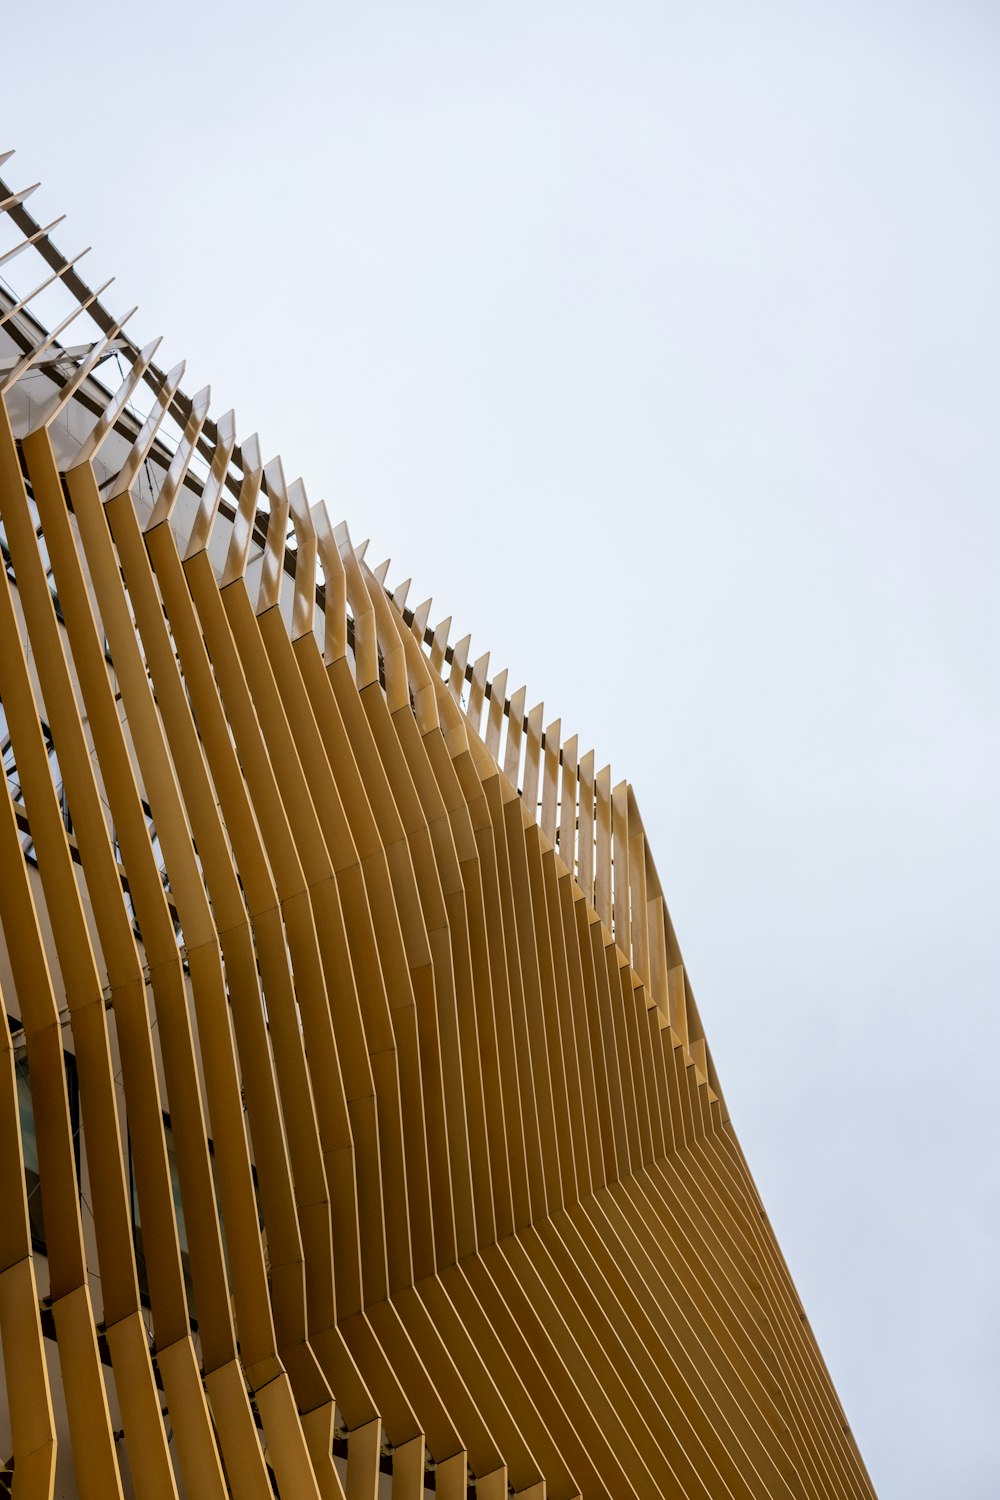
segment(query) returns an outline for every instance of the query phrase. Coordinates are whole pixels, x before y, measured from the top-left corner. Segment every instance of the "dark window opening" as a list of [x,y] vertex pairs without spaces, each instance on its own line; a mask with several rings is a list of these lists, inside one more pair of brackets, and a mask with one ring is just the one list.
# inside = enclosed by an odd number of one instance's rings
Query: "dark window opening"
[[[25,1050],[22,1023],[14,1017],[7,1017],[10,1029],[15,1038],[15,1073],[29,1222],[33,1249],[42,1254],[46,1253],[46,1238],[34,1110],[31,1090],[28,1058]],[[76,1060],[72,1053],[64,1051],[67,1093],[78,1186],[80,1178],[80,1125],[79,1092]]]

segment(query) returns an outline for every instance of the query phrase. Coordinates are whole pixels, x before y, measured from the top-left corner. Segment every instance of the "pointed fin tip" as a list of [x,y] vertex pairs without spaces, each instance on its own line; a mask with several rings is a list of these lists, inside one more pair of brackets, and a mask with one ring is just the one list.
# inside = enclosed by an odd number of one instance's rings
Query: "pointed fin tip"
[[255,432],[244,439],[241,445],[242,470],[245,478],[252,474],[261,474],[263,470],[260,453],[260,442],[259,435]]
[[203,422],[207,414],[210,404],[211,388],[207,384],[191,398],[191,417],[200,418]]
[[[23,189],[14,191],[10,193],[6,200],[11,208],[19,206],[35,192],[41,184],[36,182]],[[0,165],[5,158],[0,157]]]

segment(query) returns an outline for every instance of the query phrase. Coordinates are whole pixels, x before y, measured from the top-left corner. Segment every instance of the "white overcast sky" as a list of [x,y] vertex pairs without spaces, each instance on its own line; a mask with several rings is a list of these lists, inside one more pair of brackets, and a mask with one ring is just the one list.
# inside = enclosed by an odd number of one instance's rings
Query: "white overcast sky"
[[252,432],[384,558],[483,652],[635,786],[733,1117],[881,1500],[995,1500],[1000,1493],[1000,1175],[997,1128],[1000,673],[998,474],[1000,455],[1000,12],[991,2],[794,4],[579,1],[126,6],[20,2],[2,8],[0,122],[18,183],[43,178],[35,215],[69,214],[56,240],[68,252],[92,242],[88,279],[118,274],[110,305],[140,304],[135,337],[165,333],[164,362],[188,357],[187,389],[212,382],[215,414],[235,405],[241,437]]

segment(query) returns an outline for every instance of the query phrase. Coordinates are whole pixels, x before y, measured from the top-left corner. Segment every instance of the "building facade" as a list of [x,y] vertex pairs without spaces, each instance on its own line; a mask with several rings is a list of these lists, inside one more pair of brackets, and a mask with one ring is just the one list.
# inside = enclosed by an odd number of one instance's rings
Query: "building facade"
[[0,536],[0,724],[6,791],[0,811],[0,979],[5,1017],[0,1092],[0,1324],[3,1358],[0,1483],[18,1497],[282,1500],[640,1497],[818,1500],[874,1494],[732,1129],[633,790],[498,674],[406,596],[252,438],[237,442],[235,423],[136,345],[13,189],[0,185]]

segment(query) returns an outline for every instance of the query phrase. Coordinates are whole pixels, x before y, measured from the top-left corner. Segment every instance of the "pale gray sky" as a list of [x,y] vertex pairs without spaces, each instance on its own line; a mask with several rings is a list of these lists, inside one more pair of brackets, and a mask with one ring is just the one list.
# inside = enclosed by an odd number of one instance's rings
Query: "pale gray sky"
[[996,901],[1000,887],[998,517],[1000,449],[1000,13],[989,3],[543,3],[82,6],[61,1],[4,8],[0,145],[19,147],[17,181],[42,177],[36,216],[70,215],[56,239],[67,252],[92,241],[88,279],[118,273],[112,306],[140,304],[135,337],[165,333],[164,361],[188,357],[187,389],[212,381],[216,413],[235,405],[241,436],[252,431],[384,557],[473,642],[635,785],[735,1123],[882,1500],[995,1500],[1000,1493],[1000,1157],[994,1097],[1000,1050]]

